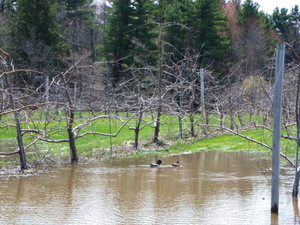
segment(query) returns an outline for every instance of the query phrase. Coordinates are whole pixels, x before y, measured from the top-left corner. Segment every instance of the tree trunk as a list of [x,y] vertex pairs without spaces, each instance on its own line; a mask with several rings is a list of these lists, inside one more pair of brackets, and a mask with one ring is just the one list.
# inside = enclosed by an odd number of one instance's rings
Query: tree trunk
[[137,149],[139,144],[139,127],[136,127],[135,130],[135,137],[134,148]]
[[197,136],[195,134],[194,117],[194,113],[190,113],[190,135],[193,137]]
[[74,111],[74,104],[73,104],[69,90],[69,88],[66,81],[65,75],[75,68],[75,66],[80,62],[78,62],[70,68],[64,73],[62,73],[62,78],[64,87],[66,91],[66,96],[68,100],[69,116],[69,120],[67,125],[67,129],[69,140],[70,151],[71,163],[77,163],[79,158],[78,159],[77,151],[73,129],[74,119],[75,118]]
[[[21,170],[24,170],[28,168],[26,161],[26,157],[25,150],[22,137],[21,128],[19,117],[19,114],[16,110],[14,113],[15,124],[16,123],[17,138],[19,150],[18,153],[19,153],[21,166]],[[5,75],[5,77],[9,93],[10,97],[11,106],[14,111],[16,109],[16,105],[12,88],[11,85],[12,87],[9,77],[9,75]],[[5,66],[5,71],[8,72],[7,63]]]
[[134,148],[137,149],[139,144],[139,135],[140,127],[143,116],[143,103],[141,103],[140,106],[140,110],[139,115],[138,122],[135,129],[135,137]]
[[74,164],[72,163],[77,163],[79,158],[78,158],[76,145],[75,140],[75,139],[72,127],[73,127],[74,117],[74,113],[72,110],[70,113],[70,120],[68,126],[68,132],[69,142],[71,158],[71,163]]
[[157,118],[155,122],[155,127],[153,141],[154,143],[158,143],[159,139],[158,140],[160,128],[160,124],[161,110],[161,106],[158,107]]

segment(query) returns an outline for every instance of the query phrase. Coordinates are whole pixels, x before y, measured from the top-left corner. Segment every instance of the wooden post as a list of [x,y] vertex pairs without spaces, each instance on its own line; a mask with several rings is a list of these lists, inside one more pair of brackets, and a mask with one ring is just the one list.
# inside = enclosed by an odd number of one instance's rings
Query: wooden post
[[183,135],[182,118],[181,114],[182,112],[181,113],[182,109],[182,91],[180,87],[180,89],[179,96],[177,100],[178,101],[179,111],[178,119],[179,123],[179,135],[180,139],[183,139]]
[[280,148],[281,128],[282,106],[282,95],[283,83],[284,63],[285,49],[285,45],[286,44],[282,43],[277,45],[276,52],[276,65],[275,82],[274,105],[274,109],[273,132],[273,137],[272,160],[272,181],[271,212],[278,213],[279,207],[279,183],[280,161]]
[[76,100],[77,92],[77,82],[74,82],[74,92],[73,101],[75,103],[73,103],[75,107],[76,103],[77,98]]
[[204,70],[202,67],[200,70],[200,96],[201,106],[202,126],[202,130],[205,135],[206,133],[206,131],[204,127],[205,119],[205,105],[204,88]]
[[[1,77],[0,79],[0,87],[1,91],[2,95],[1,93],[0,109],[0,113],[2,113],[4,110],[4,83]],[[0,116],[0,121],[1,119],[1,114]]]
[[[106,79],[107,87],[106,98],[105,105],[106,103],[105,109],[105,113],[106,115],[108,111],[109,121],[109,129],[110,135],[112,132],[111,120],[110,113],[110,104],[113,104],[109,101],[111,101],[110,97],[111,95],[110,85],[109,76],[108,78],[109,74],[108,62],[106,62]],[[112,144],[112,136],[110,136],[110,159],[112,156],[113,151]]]
[[49,102],[49,76],[46,76],[45,87],[46,93],[46,97],[45,95],[46,99],[45,98],[46,102],[46,114],[45,112],[46,117],[45,117],[47,121],[48,117]]

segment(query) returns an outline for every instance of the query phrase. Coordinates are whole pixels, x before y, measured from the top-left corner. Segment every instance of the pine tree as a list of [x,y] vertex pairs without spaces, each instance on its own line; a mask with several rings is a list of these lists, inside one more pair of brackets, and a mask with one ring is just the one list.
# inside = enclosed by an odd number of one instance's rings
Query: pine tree
[[8,21],[10,15],[13,10],[13,1],[9,0],[0,0],[0,34],[1,32],[0,44],[1,48],[6,49],[8,49],[9,39],[10,39],[9,35],[10,31],[10,27]]
[[243,9],[239,11],[239,20],[241,24],[246,24],[248,19],[259,19],[259,4],[255,2],[252,1],[254,0],[247,0],[243,3],[242,8]]
[[93,9],[90,5],[91,5],[91,0],[58,0],[58,12],[59,24],[61,25],[61,29],[65,35],[67,42],[71,49],[73,54],[81,55],[86,54],[90,54],[94,59],[95,47],[95,37],[94,33],[96,24]]
[[59,51],[60,45],[59,36],[56,23],[55,22],[55,9],[56,5],[54,0],[17,0],[16,10],[13,15],[11,24],[13,24],[12,31],[12,47],[15,51],[18,63],[26,63],[27,66],[34,67],[39,69],[42,68],[51,61],[50,58],[54,59],[54,54]]
[[131,78],[131,74],[128,68],[139,67],[146,65],[154,65],[156,60],[154,50],[156,50],[155,39],[156,34],[153,32],[154,24],[151,20],[151,10],[153,6],[152,2],[149,0],[137,0],[133,1],[127,0],[114,0],[110,15],[108,19],[108,25],[106,29],[104,41],[104,51],[106,60],[113,61],[111,68],[111,75],[114,85],[123,79]]
[[155,54],[157,47],[155,41],[157,35],[154,31],[155,25],[152,19],[152,11],[154,6],[152,2],[148,0],[135,0],[133,3],[133,14],[132,25],[133,29],[129,32],[132,33],[132,44],[133,45],[132,54],[134,57],[134,63],[135,67],[151,66],[155,65],[156,61],[156,54]]
[[193,9],[190,22],[191,26],[191,32],[193,40],[194,49],[201,54],[201,63],[209,63],[213,62],[217,68],[221,68],[221,63],[225,58],[230,46],[230,40],[225,31],[227,31],[228,27],[228,22],[222,10],[221,5],[222,1],[218,0],[196,0],[194,10]]
[[192,11],[193,3],[191,0],[175,0],[167,8],[165,17],[166,29],[166,36],[165,41],[169,44],[165,48],[165,52],[170,52],[172,56],[174,62],[181,60],[189,49],[189,20],[190,12]]
[[273,25],[274,29],[278,31],[283,41],[287,42],[289,45],[290,53],[287,57],[288,60],[295,60],[295,59],[299,61],[300,53],[300,15],[299,8],[296,4],[295,8],[294,6],[289,14],[288,12],[289,11],[285,8],[280,9],[276,8],[273,13],[272,16]]
[[131,64],[132,60],[130,57],[131,50],[132,48],[131,35],[130,31],[132,30],[132,9],[130,0],[114,0],[112,3],[111,13],[108,19],[108,25],[105,32],[104,43],[104,50],[105,58],[109,61],[113,61],[111,68],[111,75],[114,84],[118,83],[124,75],[123,70]]

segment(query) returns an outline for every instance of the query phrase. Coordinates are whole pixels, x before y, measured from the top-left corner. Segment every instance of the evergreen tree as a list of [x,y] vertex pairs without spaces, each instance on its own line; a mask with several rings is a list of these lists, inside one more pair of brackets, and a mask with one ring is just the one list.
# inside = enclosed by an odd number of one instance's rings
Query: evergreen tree
[[122,71],[131,64],[132,60],[130,57],[132,46],[131,38],[132,22],[132,17],[133,11],[130,0],[114,0],[112,3],[111,13],[108,19],[108,25],[105,32],[104,43],[104,48],[105,58],[109,61],[113,61],[111,68],[111,74],[113,81],[115,84],[120,81],[124,74]]
[[243,9],[239,11],[239,21],[242,25],[243,24],[247,25],[247,20],[252,19],[256,20],[259,19],[259,4],[255,2],[252,1],[254,0],[247,0],[243,3],[242,8]]
[[296,5],[292,8],[291,15],[291,20],[293,24],[293,38],[294,36],[292,43],[291,41],[292,46],[293,56],[298,62],[299,64],[300,60],[300,14],[299,7],[300,6]]
[[172,2],[167,9],[165,18],[166,28],[166,36],[165,41],[168,43],[164,51],[169,52],[174,62],[181,60],[186,54],[188,50],[191,46],[189,46],[189,20],[190,12],[192,11],[193,3],[191,0],[176,0]]
[[225,17],[221,7],[223,2],[219,0],[196,0],[194,9],[191,14],[190,27],[193,40],[194,49],[201,54],[201,63],[209,63],[213,62],[217,69],[221,69],[222,64],[225,60],[226,54],[228,52],[230,44],[230,40],[225,32],[228,28],[227,18]]
[[10,13],[13,11],[13,2],[15,1],[9,0],[0,0],[0,31],[1,35],[0,42],[0,46],[4,49],[8,49],[9,41],[10,37],[9,39],[10,27],[8,21]]
[[29,66],[39,69],[45,67],[51,60],[55,58],[55,54],[60,50],[60,43],[58,31],[55,21],[55,10],[56,4],[54,0],[17,0],[16,10],[13,14],[11,24],[13,24],[12,31],[12,47],[15,51],[18,64],[19,63],[25,63]]
[[132,42],[133,48],[131,53],[134,57],[134,63],[135,67],[151,66],[155,65],[156,61],[156,53],[157,47],[155,43],[155,39],[157,35],[154,31],[155,24],[152,18],[152,11],[154,7],[152,2],[148,0],[135,0],[133,3],[133,16],[132,23],[133,29],[129,32],[132,33]]
[[274,29],[279,32],[280,36],[281,36],[283,41],[287,42],[289,45],[290,53],[287,58],[288,59],[294,59],[299,60],[298,57],[300,57],[300,15],[299,8],[296,4],[292,9],[290,14],[288,11],[285,7],[279,10],[277,7],[273,12],[272,16],[273,24]]
[[59,24],[62,24],[61,29],[65,34],[66,40],[69,45],[71,49],[73,54],[81,55],[86,54],[90,54],[94,59],[95,47],[95,34],[94,36],[95,26],[96,22],[95,21],[93,9],[90,5],[91,5],[91,0],[58,0],[59,6],[58,5],[59,20]]
[[156,50],[154,39],[156,34],[153,32],[154,26],[153,22],[151,20],[151,10],[153,6],[152,2],[149,0],[137,0],[133,1],[127,0],[114,0],[112,6],[110,15],[108,19],[108,24],[106,28],[104,42],[104,52],[106,60],[113,61],[111,68],[111,76],[113,79],[113,83],[115,84],[122,80],[131,77],[131,73],[126,69],[134,67],[140,67],[144,65],[153,65],[155,62],[155,57],[154,50]]
[[278,7],[273,11],[272,18],[274,25],[274,27],[280,34],[283,38],[284,40],[288,41],[290,35],[292,24],[290,19],[290,15],[288,14],[288,10],[285,8],[280,9],[280,11]]
[[264,31],[264,37],[266,42],[265,46],[265,50],[264,54],[266,55],[266,60],[273,59],[276,48],[274,46],[279,42],[280,38],[276,31],[273,29],[273,25],[271,16],[267,14],[265,14],[261,12],[261,13],[262,27]]

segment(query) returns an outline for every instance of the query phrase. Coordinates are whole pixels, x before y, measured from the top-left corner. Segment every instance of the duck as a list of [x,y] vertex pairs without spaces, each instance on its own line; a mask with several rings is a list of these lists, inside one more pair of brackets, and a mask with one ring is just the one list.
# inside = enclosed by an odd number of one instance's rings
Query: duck
[[151,162],[150,167],[159,167],[162,162],[161,160],[157,160],[157,162],[156,163],[152,163]]
[[174,167],[180,167],[179,161],[178,161],[175,163],[170,164]]

